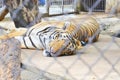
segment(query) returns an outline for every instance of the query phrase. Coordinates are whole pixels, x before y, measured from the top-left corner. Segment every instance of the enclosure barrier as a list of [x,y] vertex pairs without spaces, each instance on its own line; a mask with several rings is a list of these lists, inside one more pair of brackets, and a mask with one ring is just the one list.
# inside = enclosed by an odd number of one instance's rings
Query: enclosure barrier
[[[75,55],[68,56],[54,57],[53,58],[49,57],[45,57],[41,56],[43,52],[37,49],[35,50],[24,50],[23,48],[21,53],[20,49],[19,42],[13,39],[10,39],[1,43],[0,48],[0,80],[20,80],[20,56],[22,52],[22,58],[24,54],[25,60],[25,62],[31,64],[38,69],[39,67],[43,69],[45,71],[40,71],[36,73],[33,71],[34,76],[31,76],[28,74],[27,78],[31,77],[31,80],[41,80],[40,76],[44,75],[47,72],[53,72],[56,76],[56,74],[60,74],[61,79],[59,78],[58,80],[120,80],[120,34],[120,30],[117,29],[114,34],[110,31],[116,29],[114,28],[120,26],[120,22],[119,15],[115,15],[120,13],[120,0],[45,0],[45,6],[47,6],[47,13],[54,14],[63,14],[63,15],[53,19],[54,18],[47,19],[48,21],[55,20],[68,20],[72,18],[73,20],[74,16],[75,15],[66,15],[70,12],[71,12],[75,13],[78,8],[80,12],[80,13],[81,14],[77,15],[77,18],[82,15],[81,12],[84,12],[83,7],[85,10],[85,15],[86,17],[79,23],[83,23],[86,19],[87,20],[90,15],[89,13],[93,14],[92,17],[95,13],[95,19],[99,22],[101,28],[100,39],[96,43],[85,45],[81,51],[80,51]],[[56,80],[58,79],[56,78],[51,78],[52,75],[48,76],[50,77],[46,77],[50,80]],[[99,19],[96,15],[97,13],[101,13],[102,10],[102,13]],[[109,31],[107,30],[111,29],[107,34],[107,36],[103,33]],[[27,69],[31,71],[35,69]],[[45,75],[43,79],[46,79]],[[26,79],[22,78],[24,79],[22,80],[28,80]],[[106,15],[108,16],[106,18],[105,14]],[[30,1],[28,0],[25,2]]]

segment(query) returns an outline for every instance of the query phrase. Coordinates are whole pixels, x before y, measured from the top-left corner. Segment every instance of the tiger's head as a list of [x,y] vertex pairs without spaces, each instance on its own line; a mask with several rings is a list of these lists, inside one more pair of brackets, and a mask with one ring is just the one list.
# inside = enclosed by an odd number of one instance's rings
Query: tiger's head
[[44,51],[43,50],[43,55],[46,56],[55,56],[53,57],[64,55],[68,55],[75,54],[76,50],[76,49],[80,49],[81,47],[81,42],[73,37],[73,36],[66,32],[67,31],[61,30],[57,30],[50,41],[48,42]]

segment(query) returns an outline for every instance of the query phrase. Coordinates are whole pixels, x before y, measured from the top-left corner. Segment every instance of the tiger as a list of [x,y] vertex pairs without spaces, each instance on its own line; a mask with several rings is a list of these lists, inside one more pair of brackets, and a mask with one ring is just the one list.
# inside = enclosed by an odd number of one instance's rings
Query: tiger
[[71,55],[76,54],[76,51],[82,49],[84,45],[86,45],[88,43],[95,42],[97,41],[99,37],[100,29],[99,25],[95,18],[91,17],[85,17],[87,18],[82,17],[84,18],[72,19],[65,21],[43,21],[35,25],[28,29],[26,29],[14,31],[6,36],[5,35],[1,36],[0,35],[0,39],[4,39],[8,37],[10,38],[13,37],[21,42],[21,48],[36,49],[43,49],[43,54],[44,56],[53,57],[61,56],[66,55]]

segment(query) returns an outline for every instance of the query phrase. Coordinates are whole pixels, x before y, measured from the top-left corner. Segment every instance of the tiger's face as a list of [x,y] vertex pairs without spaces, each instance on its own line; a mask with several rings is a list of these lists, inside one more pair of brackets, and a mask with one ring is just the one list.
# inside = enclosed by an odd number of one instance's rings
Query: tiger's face
[[58,31],[56,35],[53,36],[55,37],[51,40],[50,40],[49,44],[48,42],[46,48],[43,52],[43,55],[46,56],[55,56],[68,55],[75,54],[76,50],[76,49],[81,48],[81,44],[80,41],[77,40],[69,34],[64,31]]

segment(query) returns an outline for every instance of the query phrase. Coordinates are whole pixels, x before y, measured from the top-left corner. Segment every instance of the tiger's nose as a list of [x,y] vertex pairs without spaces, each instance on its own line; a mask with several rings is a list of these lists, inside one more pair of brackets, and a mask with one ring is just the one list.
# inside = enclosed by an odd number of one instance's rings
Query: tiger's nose
[[43,55],[47,57],[51,57],[51,55],[49,51],[44,50],[43,53]]

